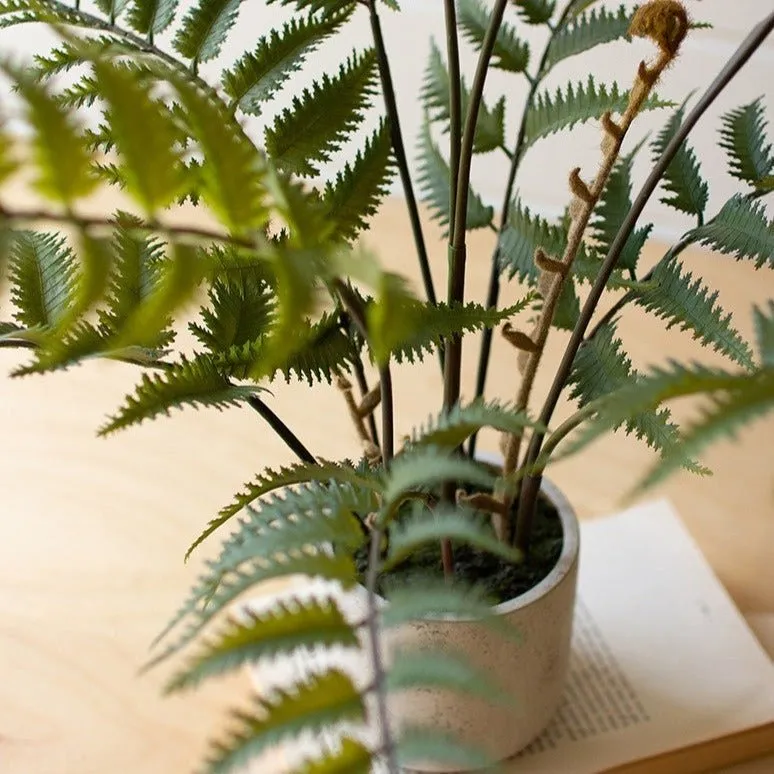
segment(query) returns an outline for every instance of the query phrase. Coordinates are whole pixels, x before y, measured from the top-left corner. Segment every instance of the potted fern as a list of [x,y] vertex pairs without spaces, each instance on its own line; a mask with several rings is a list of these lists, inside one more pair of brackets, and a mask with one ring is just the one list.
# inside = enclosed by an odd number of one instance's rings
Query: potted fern
[[[686,444],[661,403],[701,389],[717,392],[721,429],[770,404],[772,310],[757,312],[761,367],[707,288],[683,269],[679,255],[694,242],[774,268],[774,230],[759,198],[774,189],[762,102],[757,100],[723,116],[721,135],[733,175],[747,187],[713,214],[707,213],[708,187],[686,138],[697,120],[774,27],[774,14],[761,21],[691,110],[681,104],[652,143],[655,165],[638,198],[631,200],[633,151],[623,154],[631,125],[642,111],[671,107],[653,91],[692,25],[679,1],[653,0],[636,9],[592,8],[594,0],[571,0],[561,8],[546,0],[445,1],[446,53],[432,45],[422,93],[427,120],[420,137],[418,186],[432,215],[447,228],[450,277],[445,301],[437,298],[376,0],[284,0],[286,18],[213,81],[204,74],[238,24],[238,6],[229,0],[202,0],[185,11],[168,2],[98,0],[95,12],[53,0],[8,0],[0,9],[0,25],[44,22],[58,34],[56,47],[27,66],[1,61],[20,99],[31,138],[23,156],[8,131],[0,144],[3,181],[23,169],[47,204],[31,212],[0,198],[15,317],[0,326],[0,343],[31,348],[34,357],[18,374],[44,372],[100,356],[147,368],[136,391],[100,431],[103,435],[187,406],[248,405],[282,438],[299,462],[265,470],[212,520],[188,552],[227,524],[236,525],[168,627],[156,663],[177,654],[214,631],[169,685],[177,691],[234,668],[317,647],[365,652],[369,677],[347,673],[345,663],[309,661],[305,672],[238,715],[234,732],[214,747],[207,770],[225,772],[302,732],[335,731],[297,771],[366,771],[376,759],[422,767],[469,768],[516,753],[544,727],[559,701],[569,648],[578,558],[578,525],[565,498],[542,477],[548,463],[614,428],[636,433],[662,454],[658,475],[679,466],[702,470],[692,456],[712,431]],[[601,150],[594,179],[572,170],[568,211],[560,223],[547,222],[513,194],[522,159],[542,138],[590,120],[600,125]],[[360,443],[352,461],[325,462],[274,409],[262,391],[282,378],[336,383]],[[630,364],[614,326],[627,304],[637,304],[728,356],[742,373],[674,366],[643,378]],[[424,299],[356,242],[397,171],[403,188],[424,286]],[[629,89],[599,85],[591,76],[551,93],[543,83],[556,64],[598,45],[634,36],[651,38],[656,54],[631,68]],[[392,371],[426,355],[438,359],[444,389],[430,423],[412,431],[394,414]],[[366,14],[374,41],[303,91],[274,118],[265,116],[325,39],[344,39],[355,17]],[[660,183],[664,200],[697,222],[648,272],[637,261],[651,227],[634,228],[645,203]],[[491,227],[498,233],[486,303],[465,299],[466,242],[469,230]],[[515,349],[519,387],[512,404],[484,398],[492,331],[498,328]],[[510,165],[500,220],[469,186],[476,154],[504,151]],[[505,147],[505,97],[493,102],[484,87],[492,67],[530,83],[515,146]],[[339,590],[273,601],[266,609],[234,612],[235,602],[272,579],[321,578]],[[548,337],[555,328],[572,334],[539,414],[532,390]],[[325,183],[319,174],[365,121],[367,108],[380,113],[378,124],[352,159]],[[473,398],[462,400],[461,355],[465,333],[484,331]],[[119,188],[127,198],[120,212],[94,215],[82,202],[106,185]],[[476,458],[476,434],[486,427],[502,432],[503,461],[494,466]],[[190,328],[195,346],[175,345],[175,324],[204,290],[207,296]],[[548,42],[534,68],[518,24],[542,26]],[[460,72],[460,33],[475,47],[479,60],[469,88]],[[525,288],[519,304],[498,307],[500,284],[515,276]],[[578,412],[552,429],[557,397],[570,388]],[[205,207],[212,226],[171,211],[180,203]],[[619,294],[604,315],[594,315],[606,292]],[[346,608],[361,583],[366,607]],[[243,117],[265,122],[261,139]],[[360,734],[363,724],[378,728],[376,741]],[[480,694],[461,701],[448,690]],[[398,449],[395,429],[410,436]],[[389,712],[400,715],[396,737]],[[99,120],[81,110],[96,105]]]

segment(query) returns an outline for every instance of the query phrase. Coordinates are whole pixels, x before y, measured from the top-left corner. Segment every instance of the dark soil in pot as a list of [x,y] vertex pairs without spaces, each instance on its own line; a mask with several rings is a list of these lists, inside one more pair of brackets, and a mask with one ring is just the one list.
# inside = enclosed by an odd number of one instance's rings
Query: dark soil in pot
[[[518,565],[510,563],[490,554],[482,552],[467,545],[453,542],[456,579],[465,584],[483,587],[492,600],[498,603],[510,600],[528,591],[545,578],[557,563],[563,547],[563,529],[557,510],[545,497],[539,497],[533,528],[531,548],[525,561]],[[396,585],[402,586],[411,583],[412,577],[443,577],[440,545],[432,544],[416,552],[406,561],[381,576],[377,584],[377,592],[383,594]],[[367,548],[356,557],[358,570],[364,580],[367,566]]]

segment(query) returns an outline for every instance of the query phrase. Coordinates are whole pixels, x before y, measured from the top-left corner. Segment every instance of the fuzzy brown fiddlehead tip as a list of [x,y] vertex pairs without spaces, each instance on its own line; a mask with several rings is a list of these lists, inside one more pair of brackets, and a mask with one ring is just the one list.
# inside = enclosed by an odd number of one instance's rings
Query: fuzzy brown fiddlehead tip
[[688,12],[679,0],[651,0],[638,8],[631,21],[628,33],[633,36],[651,38],[667,58],[672,59],[677,56],[680,46],[689,30],[690,22]]

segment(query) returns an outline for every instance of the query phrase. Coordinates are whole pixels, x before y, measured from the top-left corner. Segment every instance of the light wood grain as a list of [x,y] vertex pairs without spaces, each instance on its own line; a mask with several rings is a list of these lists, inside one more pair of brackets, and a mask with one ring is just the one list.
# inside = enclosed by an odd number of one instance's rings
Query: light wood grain
[[[137,676],[151,642],[194,579],[205,550],[186,567],[181,559],[186,545],[218,508],[263,466],[291,460],[290,454],[250,409],[215,412],[187,412],[102,440],[93,433],[138,378],[138,370],[125,365],[96,362],[43,378],[0,379],[4,457],[0,472],[0,771],[7,774],[102,774],[111,771],[163,774],[190,771],[203,754],[206,737],[222,723],[221,709],[242,699],[246,685],[238,677],[183,698],[161,698],[162,673]],[[774,422],[765,420],[745,431],[736,443],[719,443],[706,458],[717,474],[706,481],[681,475],[653,495],[664,494],[673,502],[741,609],[747,613],[774,612],[774,483],[771,450]],[[588,454],[561,464],[552,473],[585,518],[600,515],[620,506],[620,497],[653,459],[637,442],[617,436],[600,443]],[[325,457],[355,456],[358,444],[336,391],[276,384],[271,404],[293,423],[303,441]],[[722,298],[743,333],[750,335],[749,305],[774,294],[771,280],[725,258],[699,252],[689,255],[688,264],[723,288]],[[625,314],[620,328],[637,364],[700,353],[688,338],[634,313]],[[440,382],[436,360],[430,359],[420,367],[395,374],[400,434],[439,408]],[[391,267],[416,275],[405,217],[401,205],[390,202],[377,217],[367,240]],[[471,240],[468,283],[473,297],[483,297],[493,236],[477,232]],[[517,382],[514,353],[498,339],[490,394],[512,398]],[[445,287],[443,243],[431,227],[432,256],[439,288]],[[25,355],[0,349],[0,369],[7,374]],[[476,347],[468,344],[465,354],[466,391],[469,396]],[[556,336],[546,360],[555,363],[565,338]],[[487,435],[483,448],[496,449],[496,438]],[[538,378],[538,391],[546,389],[548,374]],[[651,245],[646,260],[654,260],[657,248]]]

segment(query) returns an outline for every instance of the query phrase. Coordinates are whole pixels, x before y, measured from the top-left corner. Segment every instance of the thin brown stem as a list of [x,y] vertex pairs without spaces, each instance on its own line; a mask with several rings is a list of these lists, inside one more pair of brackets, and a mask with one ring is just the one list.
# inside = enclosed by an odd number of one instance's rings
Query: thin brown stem
[[282,421],[278,415],[274,412],[256,395],[253,395],[248,398],[248,403],[269,425],[302,462],[314,464],[316,461],[314,457],[311,453],[290,428]]
[[458,185],[459,165],[462,137],[461,76],[455,0],[444,0],[449,82],[450,127],[449,154],[450,180],[450,211],[449,234],[454,233],[455,209]]
[[[685,140],[703,115],[774,29],[774,11],[763,19],[749,34],[710,85],[670,141],[649,175],[618,231],[588,296],[561,360],[540,415],[540,423],[549,423],[568,378],[576,355],[612,272],[617,264],[621,253],[643,210],[662,178],[667,168]],[[525,478],[519,505],[519,513],[533,514],[540,485],[540,475],[530,475]],[[524,465],[529,466],[540,456],[544,436],[536,431],[532,436]]]

